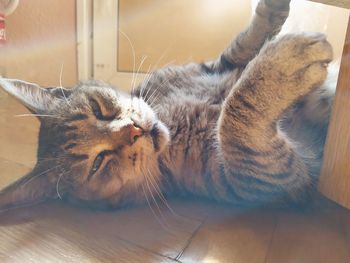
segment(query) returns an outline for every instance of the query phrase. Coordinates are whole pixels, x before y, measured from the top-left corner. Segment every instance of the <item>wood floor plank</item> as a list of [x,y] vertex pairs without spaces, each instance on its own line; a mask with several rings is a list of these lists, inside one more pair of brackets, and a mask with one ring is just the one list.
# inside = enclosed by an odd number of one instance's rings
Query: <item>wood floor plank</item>
[[23,176],[31,170],[30,168],[25,166],[21,164],[16,163],[12,161],[3,159],[4,158],[0,158],[0,190]]
[[[198,228],[198,224],[182,219],[177,222],[173,219],[168,220],[169,230],[162,229],[147,207],[138,207],[112,212],[101,212],[67,206],[57,203],[48,203],[40,206],[9,211],[0,215],[0,262],[171,262],[169,257],[174,258],[190,240],[189,245],[179,259],[183,263],[202,262],[254,262],[268,263],[281,262],[306,263],[321,262],[349,262],[350,243],[346,243],[345,233],[340,226],[340,217],[335,211],[306,213],[265,211],[257,210],[253,211],[233,209],[233,207],[208,204],[209,215],[205,224],[195,233],[191,225]],[[183,211],[196,210],[196,202],[183,203]],[[350,235],[350,212],[344,218],[348,224],[347,230]],[[179,212],[180,203],[174,205],[170,201],[170,206]],[[200,203],[199,211],[205,210],[205,203]],[[25,261],[29,258],[34,261]]]
[[333,262],[342,263],[349,262],[349,254],[344,234],[342,230],[339,213],[338,209],[333,209],[328,211],[324,211],[300,213],[283,213],[278,216],[278,222],[267,258],[266,263],[296,263],[294,262],[303,263],[335,263]]
[[6,99],[1,99],[0,114],[0,157],[9,160],[26,165],[26,166],[33,167],[36,161],[37,142],[39,127],[39,121],[34,117],[15,117],[19,114],[31,114],[28,110],[17,101],[11,97],[7,97]]
[[102,232],[88,230],[84,231],[80,228],[68,221],[63,224],[58,220],[40,220],[33,222],[28,222],[17,225],[8,225],[5,227],[0,227],[0,261],[3,262],[91,262],[172,262],[174,261],[155,254],[134,245]]
[[1,147],[0,148],[0,158],[6,159],[18,163],[22,164],[28,167],[34,167],[34,166],[36,162],[36,152],[37,148],[35,145],[19,144],[15,145],[17,144],[15,142],[11,143],[4,142],[0,140]]
[[262,263],[268,250],[269,245],[275,225],[275,214],[259,210],[238,210],[231,207],[220,207],[213,209],[212,214],[194,237],[191,243],[179,259],[184,262],[194,262],[247,263]]
[[5,100],[8,96],[8,93],[6,92],[2,89],[0,89],[0,101],[2,101],[3,100],[4,102],[4,98]]
[[212,203],[210,200],[205,200],[186,198],[176,198],[171,200],[171,210],[172,208],[175,212],[175,213],[186,218],[202,222],[212,215],[214,210],[215,211],[221,208],[226,206],[213,201]]
[[[108,246],[108,241],[112,247],[115,239],[119,239],[154,254],[162,255],[166,257],[175,258],[183,248],[194,231],[200,223],[199,221],[190,220],[186,218],[177,218],[164,211],[164,218],[166,221],[166,226],[161,226],[148,207],[143,207],[133,208],[112,212],[100,212],[55,204],[45,205],[31,209],[22,209],[7,212],[0,215],[0,224],[4,233],[11,232],[12,222],[19,222],[15,227],[14,239],[22,240],[21,231],[30,232],[27,234],[35,239],[39,235],[39,241],[42,241],[42,236],[47,232],[53,231],[55,235],[58,235],[57,239],[67,239],[66,235],[71,236],[70,232],[74,233],[71,242],[78,241],[81,239],[93,239],[101,243],[95,248],[102,249]],[[11,241],[7,239],[7,234],[0,237],[0,243],[7,243]],[[82,249],[86,247],[90,248],[95,244],[83,243]],[[45,244],[39,242],[36,247],[38,251]],[[23,221],[35,226],[35,228],[23,225]],[[52,238],[48,243],[55,242]],[[120,252],[116,251],[116,255]]]

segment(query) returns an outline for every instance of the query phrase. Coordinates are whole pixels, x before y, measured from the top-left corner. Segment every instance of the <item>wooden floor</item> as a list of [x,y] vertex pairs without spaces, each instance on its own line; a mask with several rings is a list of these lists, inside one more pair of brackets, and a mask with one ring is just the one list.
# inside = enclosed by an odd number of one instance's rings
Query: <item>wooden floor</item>
[[164,217],[158,222],[148,207],[143,207],[113,212],[98,212],[69,207],[56,203],[45,204],[32,208],[14,210],[0,215],[0,262],[164,262],[196,262],[217,263],[221,262],[250,263],[312,262],[337,263],[350,262],[350,213],[340,208],[309,212],[297,212],[273,210],[244,210],[203,202],[178,200],[171,202],[171,206],[176,212],[176,216],[164,208]]
[[[59,203],[48,203],[33,207],[0,212],[0,262],[154,262],[255,263],[303,263],[335,263],[350,262],[350,212],[337,206],[306,211],[266,210],[268,209],[245,210],[223,205],[198,201],[174,200],[169,203],[176,214],[163,207],[163,218],[156,218],[147,206],[112,212],[97,212],[70,207]],[[33,117],[14,117],[28,112],[14,100],[0,91],[0,189],[29,171],[35,162],[36,141],[38,123]]]

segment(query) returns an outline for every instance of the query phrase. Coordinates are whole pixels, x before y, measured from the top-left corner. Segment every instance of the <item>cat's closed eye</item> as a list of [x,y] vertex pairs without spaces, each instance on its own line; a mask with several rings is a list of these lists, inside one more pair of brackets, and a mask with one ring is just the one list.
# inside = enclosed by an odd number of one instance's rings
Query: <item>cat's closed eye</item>
[[111,113],[111,114],[103,112],[100,104],[97,100],[93,99],[90,99],[90,106],[94,115],[95,116],[97,120],[106,121],[111,121],[117,118],[118,120],[118,113],[116,112]]
[[106,155],[106,151],[102,151],[104,152],[99,153],[96,157],[91,168],[88,178],[89,181],[93,175],[99,170],[102,165]]
[[[111,150],[106,150],[102,151],[96,156],[94,161],[90,169],[90,171],[87,180],[91,180],[91,179],[99,170],[104,169],[104,167],[108,166],[108,165],[112,160],[111,156],[119,155],[118,154],[118,153],[122,147],[117,148],[119,149]],[[105,175],[102,172],[101,176]]]

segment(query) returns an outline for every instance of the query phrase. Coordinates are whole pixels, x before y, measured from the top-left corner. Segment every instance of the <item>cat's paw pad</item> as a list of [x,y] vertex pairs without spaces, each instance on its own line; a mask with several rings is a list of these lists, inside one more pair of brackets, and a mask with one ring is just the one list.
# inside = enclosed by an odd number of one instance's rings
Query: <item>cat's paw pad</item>
[[[274,69],[283,75],[290,76],[297,74],[301,71],[305,70],[313,64],[327,64],[333,59],[333,52],[331,44],[329,43],[324,35],[320,33],[303,33],[301,34],[289,34],[273,41],[268,44],[263,51],[268,60],[274,67]],[[323,67],[317,67],[321,69]]]

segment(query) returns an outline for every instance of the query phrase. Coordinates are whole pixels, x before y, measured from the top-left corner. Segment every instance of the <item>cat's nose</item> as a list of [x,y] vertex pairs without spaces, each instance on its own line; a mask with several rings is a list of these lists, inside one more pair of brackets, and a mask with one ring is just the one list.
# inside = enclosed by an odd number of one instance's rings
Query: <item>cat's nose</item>
[[143,129],[140,127],[134,124],[135,125],[130,125],[130,140],[131,144],[135,143],[137,139],[143,135],[144,133]]

